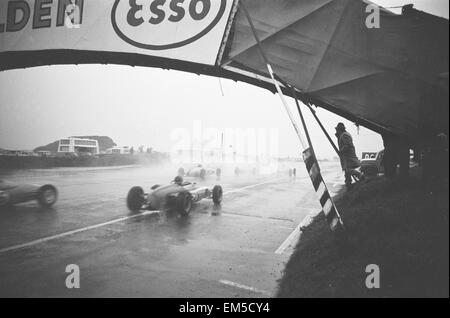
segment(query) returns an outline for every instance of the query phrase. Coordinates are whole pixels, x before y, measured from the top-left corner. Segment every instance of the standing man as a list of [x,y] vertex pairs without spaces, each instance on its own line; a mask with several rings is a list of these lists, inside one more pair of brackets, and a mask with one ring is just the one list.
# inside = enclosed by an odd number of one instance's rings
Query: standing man
[[351,134],[346,131],[346,126],[342,123],[340,123],[335,127],[336,131],[336,136],[338,140],[338,144],[340,153],[340,159],[342,168],[345,173],[345,182],[347,189],[350,189],[352,185],[352,176],[353,176],[362,181],[364,178],[363,174],[357,170],[355,170],[361,166],[361,164],[356,154],[356,153]]

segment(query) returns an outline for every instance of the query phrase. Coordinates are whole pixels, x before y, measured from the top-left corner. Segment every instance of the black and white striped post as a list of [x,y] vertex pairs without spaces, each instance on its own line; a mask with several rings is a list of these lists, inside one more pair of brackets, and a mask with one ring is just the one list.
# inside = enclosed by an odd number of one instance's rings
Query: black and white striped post
[[243,2],[239,3],[246,16],[254,36],[259,48],[260,53],[266,65],[272,81],[283,104],[293,126],[301,143],[303,151],[303,157],[306,167],[311,179],[315,190],[318,195],[321,206],[332,231],[336,231],[339,229],[344,229],[344,225],[337,209],[330,195],[327,187],[322,177],[317,159],[316,158],[306,124],[299,105],[298,100],[295,94],[295,89],[292,88],[294,98],[296,102],[308,143],[304,139],[302,134],[291,111],[271,66],[265,54],[251,18]]
[[[319,164],[316,157],[307,131],[308,131],[299,105],[297,105],[301,117],[304,130],[308,140],[308,143],[306,143],[290,109],[281,90],[281,87],[276,79],[271,66],[267,63],[267,67],[271,77],[288,115],[301,143],[303,150],[303,159],[315,190],[319,198],[323,213],[324,213],[332,231],[336,231],[344,228],[343,222],[325,183],[322,177]],[[297,98],[296,101],[298,103]]]
[[330,195],[327,187],[322,177],[318,163],[313,151],[309,148],[303,152],[303,159],[305,163],[308,172],[313,184],[313,186],[319,198],[320,203],[322,207],[322,210],[329,224],[332,231],[338,230],[339,226],[343,227],[343,223],[340,216],[338,211]]

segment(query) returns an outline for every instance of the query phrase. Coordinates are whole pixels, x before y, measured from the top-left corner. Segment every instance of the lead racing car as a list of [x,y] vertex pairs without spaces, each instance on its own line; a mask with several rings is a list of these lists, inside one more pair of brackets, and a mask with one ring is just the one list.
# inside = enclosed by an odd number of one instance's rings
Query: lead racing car
[[220,205],[223,197],[223,191],[221,185],[216,185],[211,189],[207,187],[198,187],[195,183],[185,182],[181,176],[177,176],[169,185],[162,186],[160,185],[154,185],[147,194],[142,187],[137,186],[130,189],[127,196],[127,206],[130,211],[135,212],[142,210],[161,210],[165,209],[170,210],[175,210],[183,216],[187,216],[191,212],[193,204],[204,199],[211,199],[215,205]]

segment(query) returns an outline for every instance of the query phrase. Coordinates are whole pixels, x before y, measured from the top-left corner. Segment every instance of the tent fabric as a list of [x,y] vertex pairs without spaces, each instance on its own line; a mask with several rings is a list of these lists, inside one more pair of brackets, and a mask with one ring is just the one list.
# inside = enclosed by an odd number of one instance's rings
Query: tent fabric
[[[368,2],[361,0],[241,0],[250,16],[262,45],[264,52],[277,75],[305,95],[312,97],[349,118],[371,124],[379,130],[414,137],[419,135],[421,128],[427,127],[435,131],[448,131],[448,63],[449,57],[448,20],[430,15],[410,8],[405,8],[403,14],[398,15],[382,8],[380,14],[380,28],[367,28],[366,23]],[[225,53],[221,63],[223,67],[246,70],[268,77],[267,69],[244,11],[240,7],[235,17]],[[440,105],[432,104],[429,97],[441,85]],[[439,115],[422,116],[427,113],[435,114]]]

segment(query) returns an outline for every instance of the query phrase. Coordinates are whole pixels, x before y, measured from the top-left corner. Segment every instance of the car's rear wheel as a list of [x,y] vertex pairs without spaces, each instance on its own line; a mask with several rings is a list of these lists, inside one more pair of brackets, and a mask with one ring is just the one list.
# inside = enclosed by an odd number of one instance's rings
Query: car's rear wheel
[[213,188],[212,192],[212,196],[213,202],[215,205],[219,205],[222,203],[223,195],[223,191],[221,186],[217,185]]
[[58,196],[57,188],[51,185],[44,185],[46,186],[42,186],[39,190],[38,197],[38,201],[40,205],[45,207],[49,207],[53,206],[56,203]]
[[145,201],[144,192],[144,190],[140,187],[134,187],[129,190],[127,197],[127,206],[130,211],[135,212],[139,211],[142,207]]
[[183,216],[187,216],[191,212],[192,206],[192,198],[190,194],[186,192],[187,193],[182,193],[179,195],[177,207],[178,212]]

